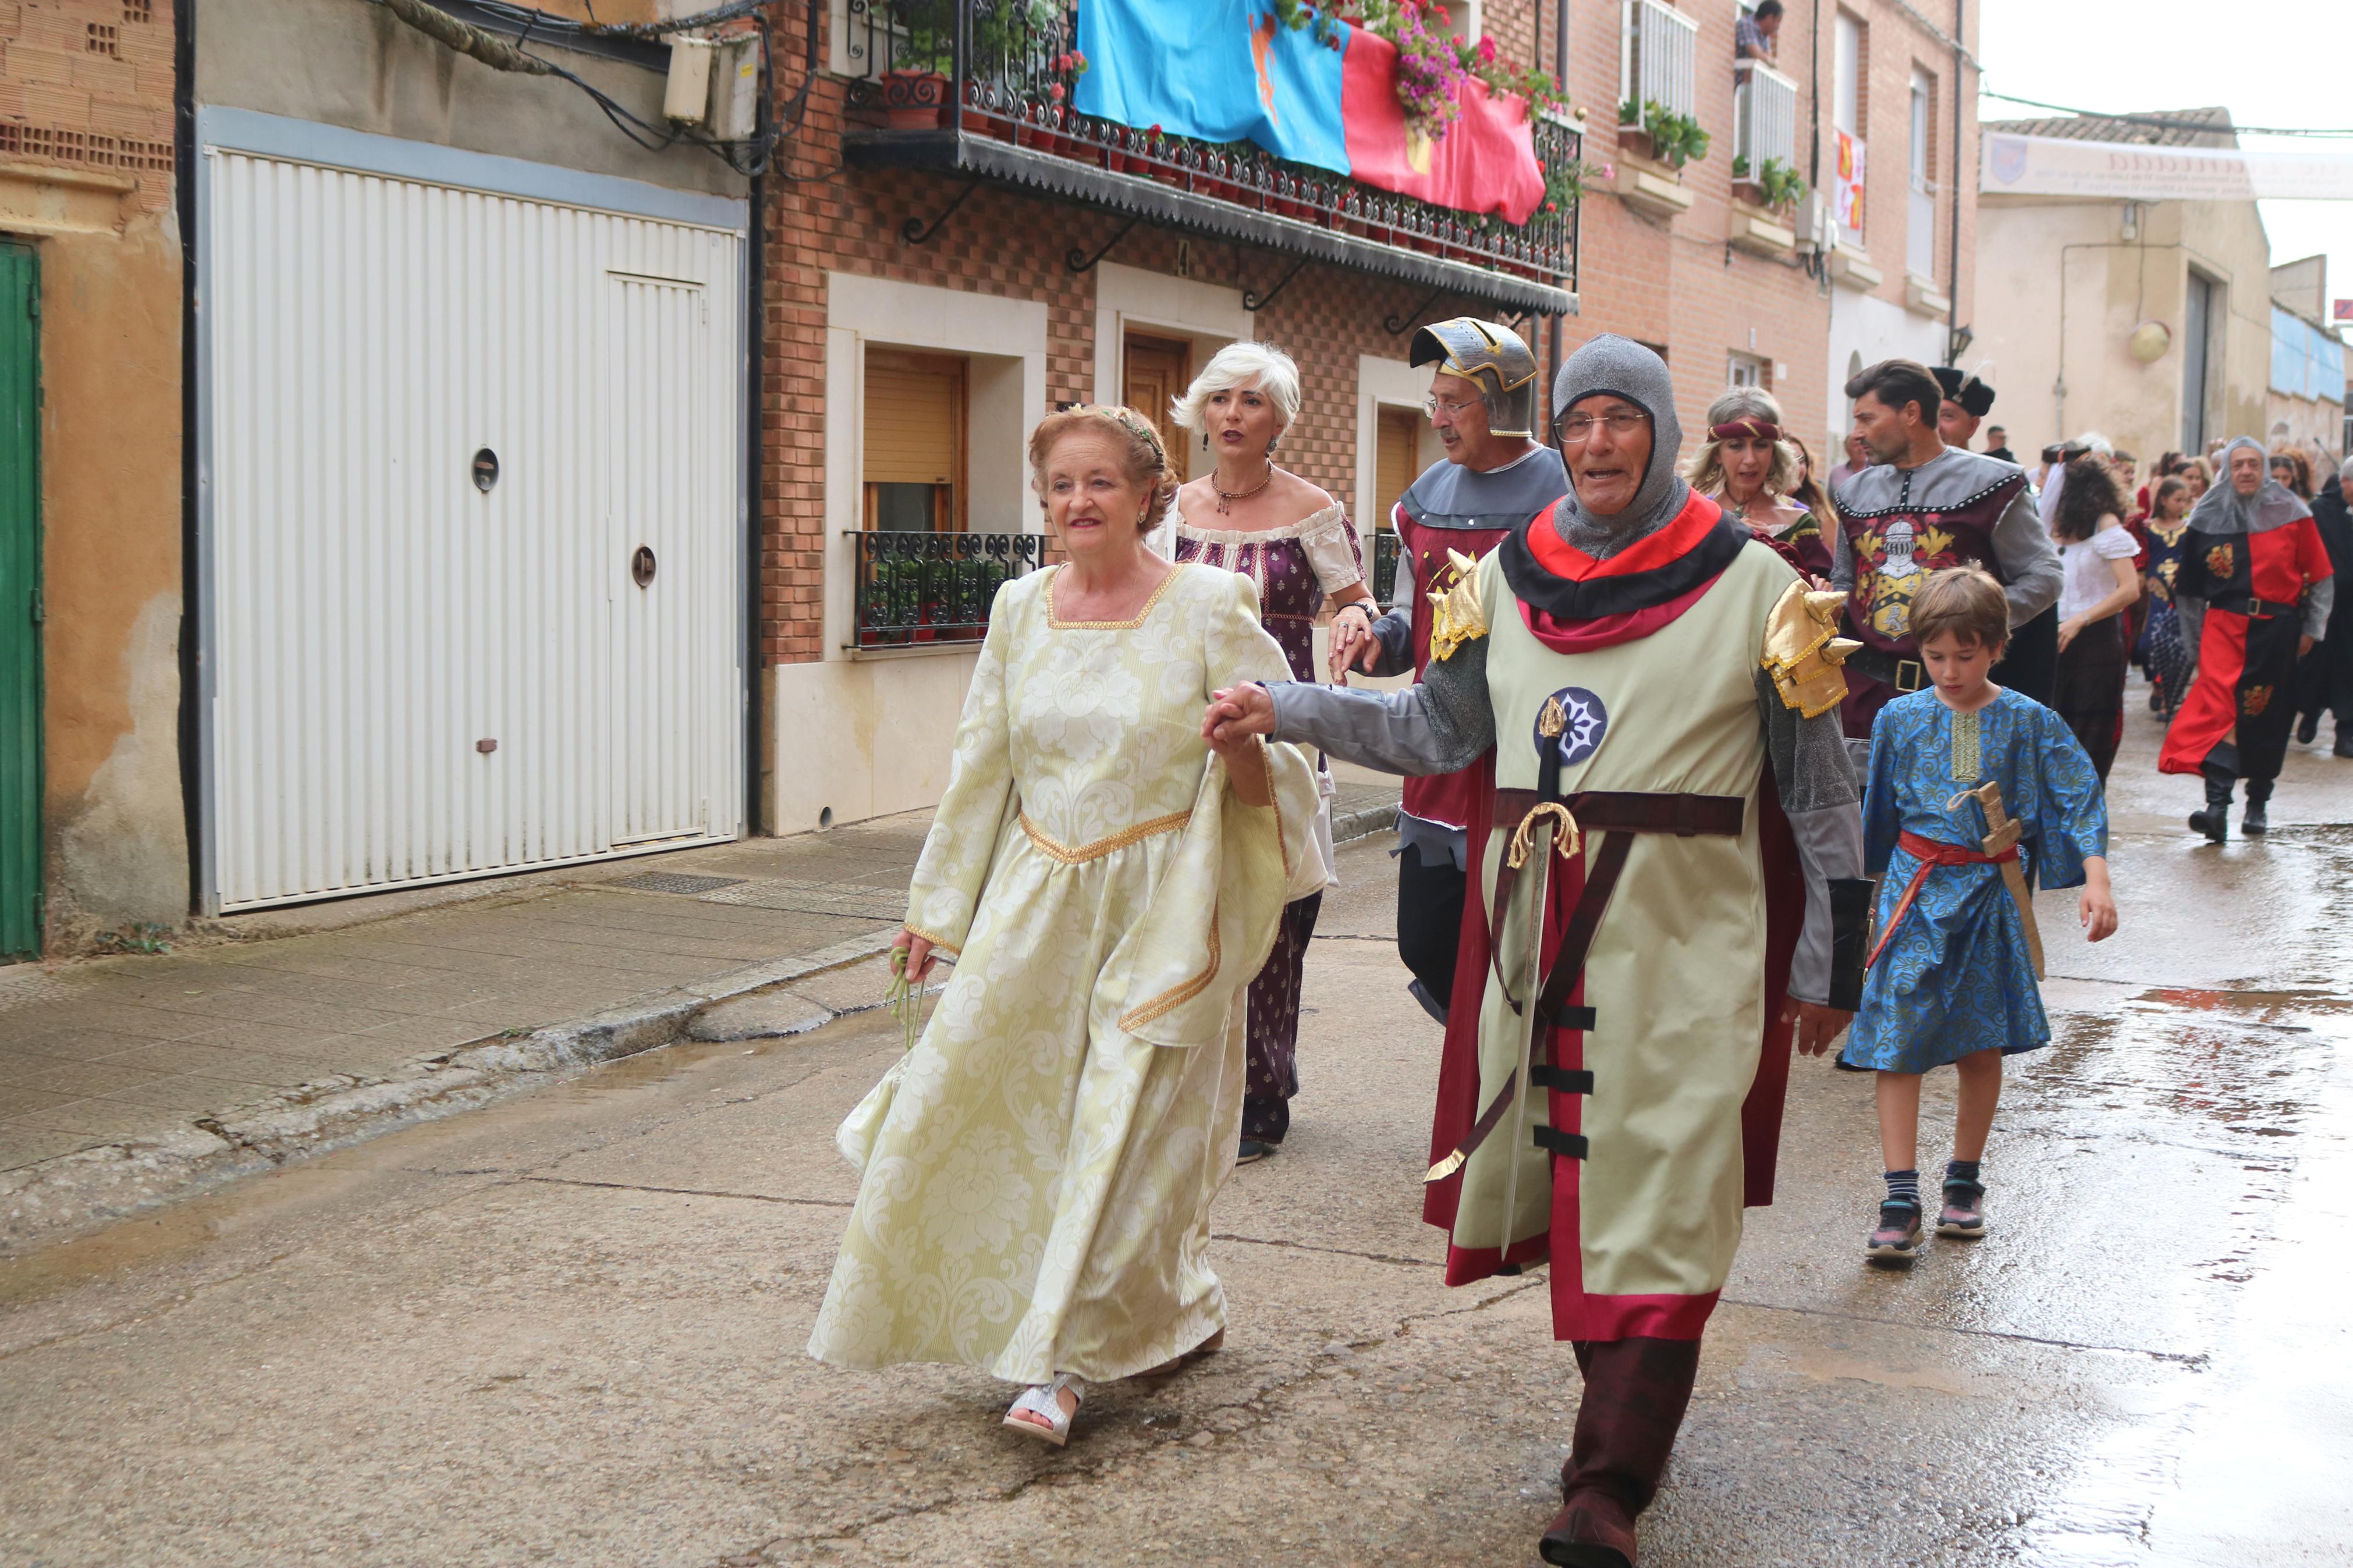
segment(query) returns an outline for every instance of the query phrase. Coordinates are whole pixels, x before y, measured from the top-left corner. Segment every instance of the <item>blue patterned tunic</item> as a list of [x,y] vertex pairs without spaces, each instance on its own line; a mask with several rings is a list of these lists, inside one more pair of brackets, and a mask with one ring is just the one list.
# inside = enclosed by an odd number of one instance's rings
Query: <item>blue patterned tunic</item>
[[[2006,688],[1977,713],[1956,713],[1930,688],[1893,700],[1875,718],[1863,820],[1867,868],[1883,876],[1877,917],[1883,931],[1920,863],[1898,844],[1901,831],[1977,850],[1989,832],[1982,810],[1974,800],[1946,809],[1960,791],[1998,780],[2005,811],[2021,824],[2021,855],[2031,885],[2066,889],[2084,882],[2084,858],[2105,854],[2107,821],[2102,785],[2082,745],[2056,712]],[[2049,1044],[2050,1031],[2018,912],[1998,864],[1936,866],[1869,974],[1843,1058],[1857,1067],[1915,1074],[1989,1048],[2018,1053]]]

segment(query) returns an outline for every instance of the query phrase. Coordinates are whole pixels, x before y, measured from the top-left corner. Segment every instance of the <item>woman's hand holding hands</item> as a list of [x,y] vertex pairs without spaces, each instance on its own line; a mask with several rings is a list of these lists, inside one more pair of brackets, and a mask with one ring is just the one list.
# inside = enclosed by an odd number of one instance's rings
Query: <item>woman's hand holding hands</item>
[[1335,683],[1345,684],[1347,671],[1355,667],[1369,673],[1380,652],[1380,643],[1372,631],[1373,614],[1370,600],[1353,600],[1336,612],[1331,624],[1330,648],[1327,662],[1330,674]]

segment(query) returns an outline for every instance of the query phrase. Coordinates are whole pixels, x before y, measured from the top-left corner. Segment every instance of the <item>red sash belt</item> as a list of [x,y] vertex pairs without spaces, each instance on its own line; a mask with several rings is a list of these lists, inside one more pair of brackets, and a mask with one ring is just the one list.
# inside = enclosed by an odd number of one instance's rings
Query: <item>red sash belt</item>
[[1991,864],[2019,859],[2018,849],[2014,843],[1996,856],[1961,846],[1930,839],[1905,829],[1899,834],[1899,847],[1920,861],[1867,960],[1866,968],[1874,965],[1912,906],[1931,871],[1940,866]]

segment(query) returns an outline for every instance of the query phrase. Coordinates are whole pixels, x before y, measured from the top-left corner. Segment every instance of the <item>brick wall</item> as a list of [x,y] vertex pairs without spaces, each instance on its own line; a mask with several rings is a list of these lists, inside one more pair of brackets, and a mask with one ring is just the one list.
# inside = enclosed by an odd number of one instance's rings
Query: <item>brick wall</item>
[[[1696,445],[1706,406],[1727,384],[1733,353],[1762,359],[1795,427],[1820,458],[1827,433],[1816,426],[1827,391],[1823,348],[1830,317],[1826,288],[1794,259],[1773,260],[1727,247],[1725,239],[1734,213],[1732,189],[1734,16],[1730,5],[1683,5],[1697,23],[1697,114],[1713,141],[1707,158],[1685,165],[1681,182],[1696,197],[1690,210],[1669,221],[1638,213],[1606,190],[1589,191],[1581,206],[1581,313],[1567,325],[1572,344],[1609,331],[1666,348],[1689,449]],[[1620,155],[1615,124],[1620,91],[1618,0],[1572,0],[1568,89],[1573,101],[1588,113],[1586,161],[1609,163]],[[1803,0],[1794,0],[1783,26],[1776,68],[1800,83],[1799,136],[1802,162],[1813,73],[1808,58]]]
[[[823,658],[825,426],[825,384],[826,274],[839,271],[1045,303],[1049,312],[1047,395],[1050,403],[1089,399],[1095,394],[1095,273],[1071,273],[1064,258],[1074,246],[1092,253],[1120,230],[1120,217],[985,184],[921,247],[902,243],[900,227],[910,217],[932,218],[962,191],[962,181],[912,173],[842,171],[839,155],[847,84],[821,76],[784,179],[766,182],[766,310],[761,500],[766,531],[759,563],[764,658],[779,664]],[[1281,448],[1284,465],[1354,506],[1358,355],[1404,358],[1409,334],[1388,335],[1383,320],[1410,310],[1426,290],[1319,265],[1306,268],[1257,320],[1258,336],[1291,352],[1303,370],[1303,410]],[[1291,263],[1261,252],[1198,238],[1190,241],[1190,277],[1229,286],[1271,288]],[[1125,266],[1176,274],[1178,236],[1139,225],[1109,255]],[[800,58],[799,39],[779,30],[778,60]],[[779,72],[778,93],[787,97],[799,87],[797,72]]]
[[[1883,0],[1871,0],[1854,13],[1867,17],[1864,133],[1868,153],[1865,241],[1872,261],[1885,276],[1877,294],[1899,305],[1904,301],[1908,243],[1910,101],[1913,71],[1917,68],[1933,82],[1928,168],[1935,193],[1934,282],[1949,296],[1958,287],[1961,321],[1969,320],[1967,289],[1973,265],[1978,145],[1975,109],[1978,72],[1963,61],[1959,87],[1963,110],[1959,191],[1963,263],[1957,281],[1950,260],[1954,207],[1953,115],[1956,62],[1950,49],[1903,6]],[[1949,30],[1950,16],[1930,18]],[[1975,18],[1968,17],[1974,39]]]
[[136,211],[159,211],[172,201],[174,158],[174,0],[0,0],[0,160],[85,168],[132,177],[138,185],[130,204]]

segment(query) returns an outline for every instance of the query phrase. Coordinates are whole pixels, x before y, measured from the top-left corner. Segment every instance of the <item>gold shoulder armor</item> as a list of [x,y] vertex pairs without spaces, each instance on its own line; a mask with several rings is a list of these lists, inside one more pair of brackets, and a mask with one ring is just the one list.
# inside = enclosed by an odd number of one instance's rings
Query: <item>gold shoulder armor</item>
[[1432,659],[1446,661],[1461,645],[1485,637],[1489,629],[1483,616],[1477,582],[1478,560],[1461,552],[1448,551],[1451,582],[1442,589],[1426,595],[1432,607],[1430,647]]
[[1861,643],[1837,636],[1840,612],[1847,595],[1836,591],[1810,591],[1802,582],[1790,584],[1768,614],[1761,664],[1769,673],[1785,705],[1810,720],[1837,708],[1847,693],[1841,663]]

